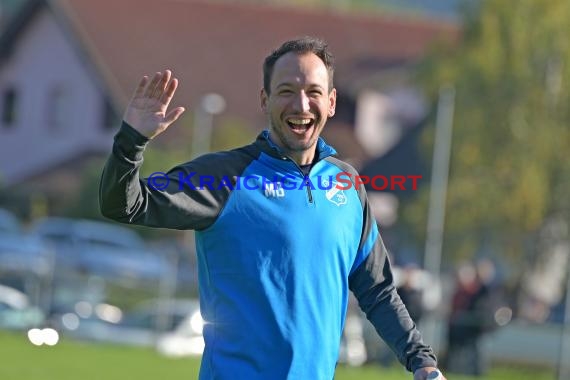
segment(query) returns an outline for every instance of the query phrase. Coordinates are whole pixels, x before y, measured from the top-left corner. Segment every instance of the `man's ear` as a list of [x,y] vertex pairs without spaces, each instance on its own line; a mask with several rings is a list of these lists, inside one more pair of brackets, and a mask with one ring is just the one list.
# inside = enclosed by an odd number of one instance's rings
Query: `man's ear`
[[262,88],[260,92],[260,100],[261,108],[264,113],[268,113],[267,112],[268,94],[266,92],[264,88]]
[[332,117],[335,115],[336,105],[336,90],[334,87],[331,92],[329,94],[329,108],[328,117]]

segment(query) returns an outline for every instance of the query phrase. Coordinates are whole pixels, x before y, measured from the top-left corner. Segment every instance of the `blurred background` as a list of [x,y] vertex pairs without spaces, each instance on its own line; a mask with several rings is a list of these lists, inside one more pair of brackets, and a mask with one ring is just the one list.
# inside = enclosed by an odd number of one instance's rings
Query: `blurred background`
[[[263,58],[287,39],[309,34],[326,39],[336,56],[337,113],[322,134],[340,155],[365,175],[421,175],[417,189],[368,190],[370,202],[395,268],[398,290],[428,342],[434,346],[450,379],[570,379],[570,106],[570,1],[439,0],[430,2],[418,0],[113,0],[0,0],[0,331],[1,379],[131,378],[195,377],[203,345],[197,291],[193,233],[126,226],[104,220],[98,210],[98,181],[127,101],[142,75],[170,68],[181,83],[172,105],[187,107],[184,117],[146,149],[143,174],[165,171],[200,154],[247,144],[266,126],[259,104]],[[345,327],[337,373],[338,379],[408,378],[357,308],[351,304]]]

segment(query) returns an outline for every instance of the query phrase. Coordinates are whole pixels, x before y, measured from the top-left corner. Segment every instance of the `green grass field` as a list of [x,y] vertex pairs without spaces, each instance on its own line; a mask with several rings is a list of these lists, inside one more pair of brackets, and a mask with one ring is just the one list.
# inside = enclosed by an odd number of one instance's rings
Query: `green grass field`
[[[159,356],[154,350],[117,346],[99,345],[62,340],[56,347],[36,347],[29,343],[24,333],[9,333],[0,331],[0,380],[127,380],[131,379],[142,380],[186,380],[198,378],[199,359],[171,359]],[[389,369],[372,366],[361,368],[352,368],[338,367],[335,379],[340,380],[389,380],[412,379],[411,375],[399,367]],[[521,369],[496,368],[484,379],[495,380],[554,380],[554,374],[549,371],[534,371]],[[469,380],[474,378],[447,374],[448,380]]]

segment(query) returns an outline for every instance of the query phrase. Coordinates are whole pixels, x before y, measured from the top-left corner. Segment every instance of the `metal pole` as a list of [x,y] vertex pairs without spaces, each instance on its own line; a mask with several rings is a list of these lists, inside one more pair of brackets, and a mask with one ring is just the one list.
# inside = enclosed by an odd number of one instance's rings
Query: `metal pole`
[[[425,270],[437,280],[440,275],[443,236],[445,217],[445,204],[447,192],[453,121],[455,91],[452,86],[441,86],[439,93],[439,98],[437,111],[435,135],[434,149],[432,163],[432,171],[429,202],[424,265]],[[437,322],[431,318],[424,328],[425,339],[435,345],[436,340],[435,331]]]
[[203,96],[196,110],[195,115],[192,142],[192,154],[194,158],[203,154],[210,152],[211,148],[211,143],[213,132],[213,117],[223,112],[226,107],[226,102],[222,95],[214,93],[210,93]]
[[167,332],[173,320],[173,313],[172,306],[174,297],[176,292],[178,268],[178,255],[174,250],[166,249],[163,257],[167,265],[165,272],[159,278],[157,310],[157,318],[155,326],[155,345],[158,341],[161,334]]
[[205,110],[201,107],[197,107],[194,117],[194,123],[192,137],[192,156],[195,158],[209,152],[211,148],[211,138],[213,130],[213,115]]

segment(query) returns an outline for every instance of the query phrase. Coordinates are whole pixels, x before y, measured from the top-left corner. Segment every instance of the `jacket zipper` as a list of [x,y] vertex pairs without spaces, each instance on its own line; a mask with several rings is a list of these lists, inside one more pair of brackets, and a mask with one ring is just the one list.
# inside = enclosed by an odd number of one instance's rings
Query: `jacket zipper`
[[299,171],[303,176],[303,180],[307,189],[307,195],[309,203],[313,203],[314,200],[313,197],[310,186],[311,185],[309,177],[309,174],[305,175],[299,165],[293,160],[289,157],[285,156],[282,156],[282,159],[291,161],[297,167]]
[[311,190],[309,177],[308,174],[305,178],[305,183],[307,190],[307,192],[309,203],[313,203],[313,198]]

